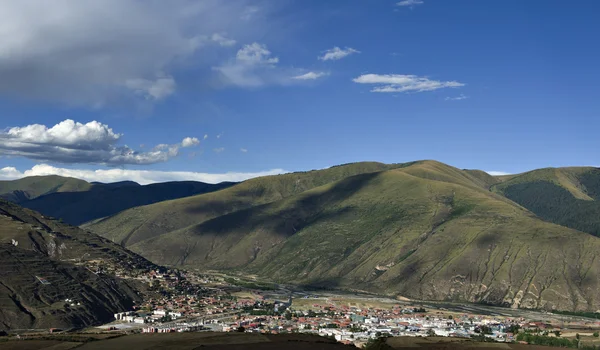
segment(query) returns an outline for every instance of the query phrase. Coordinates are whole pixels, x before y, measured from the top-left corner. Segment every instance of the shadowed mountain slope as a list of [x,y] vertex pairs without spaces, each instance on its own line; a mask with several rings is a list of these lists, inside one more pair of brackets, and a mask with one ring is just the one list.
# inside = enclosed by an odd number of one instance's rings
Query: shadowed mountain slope
[[[600,297],[597,292],[600,263],[596,258],[600,240],[588,234],[542,221],[522,207],[502,196],[487,190],[490,180],[434,161],[423,161],[349,176],[301,191],[276,192],[272,189],[284,187],[277,177],[255,179],[222,191],[169,202],[163,208],[178,206],[165,216],[144,216],[146,229],[159,227],[145,239],[127,240],[117,236],[115,240],[157,263],[197,268],[241,271],[284,282],[315,286],[362,290],[425,299],[483,302],[518,307],[578,310],[597,310],[600,306]],[[184,211],[194,223],[185,227],[169,224],[168,217]],[[128,211],[135,219],[135,210],[146,213],[157,204]],[[246,197],[239,194],[246,188],[261,189]],[[106,225],[123,213],[103,221]],[[195,216],[189,215],[190,210],[203,213]],[[254,182],[263,187],[248,186]]]
[[94,183],[88,192],[66,192],[54,193],[21,203],[22,206],[38,211],[46,215],[61,219],[72,225],[80,225],[87,222],[115,214],[123,210],[138,206],[215,191],[232,186],[236,183],[226,182],[215,184],[209,184],[200,182],[189,181],[185,182],[170,182],[151,184],[142,186],[134,182],[123,182],[108,184]]
[[298,194],[310,189],[349,177],[357,174],[368,173],[407,166],[411,164],[385,164],[373,162],[363,162],[337,166],[322,170],[317,170],[264,177],[248,180],[229,188],[220,191],[143,206],[130,209],[113,216],[85,226],[91,230],[126,246],[157,236],[243,209],[272,202]]
[[600,169],[588,167],[576,167],[574,168],[550,168],[537,170],[513,176],[502,183],[492,186],[492,191],[503,195],[531,211],[544,220],[592,234],[600,237]]
[[[131,272],[157,268],[145,259],[97,235],[48,219],[40,214],[0,200],[0,276],[0,329],[34,329],[54,327],[63,328],[82,327],[106,322],[112,319],[113,313],[130,309],[135,301],[140,300],[140,292],[144,288],[135,283],[118,279],[111,275],[93,272],[87,268],[87,264],[94,261],[103,269],[119,269]],[[65,302],[69,298],[74,302]]]

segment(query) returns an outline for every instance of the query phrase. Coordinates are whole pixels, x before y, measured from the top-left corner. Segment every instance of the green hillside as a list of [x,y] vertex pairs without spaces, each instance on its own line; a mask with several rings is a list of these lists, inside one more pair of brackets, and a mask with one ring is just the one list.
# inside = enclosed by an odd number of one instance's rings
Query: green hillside
[[[143,220],[144,236],[134,229],[132,235],[110,237],[157,263],[191,267],[245,272],[284,282],[313,286],[357,289],[421,299],[483,302],[518,307],[575,310],[597,310],[600,305],[597,292],[600,261],[596,259],[600,238],[542,221],[521,206],[487,189],[492,180],[471,171],[463,171],[432,160],[397,166],[375,166],[372,171],[349,175],[353,165],[345,165],[344,177],[318,185],[316,180],[329,175],[328,170],[255,179],[218,192],[133,209],[102,221],[103,227],[117,227],[127,222],[124,213],[131,220]],[[312,184],[301,191],[290,184],[304,184]],[[169,218],[183,212],[175,221]]]
[[600,169],[580,167],[578,168],[550,168],[537,170],[514,176],[506,181],[492,187],[493,191],[501,194],[531,211],[544,220],[592,234],[600,237]]
[[[115,312],[130,310],[134,302],[139,301],[144,288],[130,280],[126,282],[106,274],[95,274],[86,267],[87,263],[93,261],[99,262],[102,269],[122,269],[126,271],[139,271],[157,268],[145,259],[109,241],[94,234],[50,220],[39,214],[10,203],[0,200],[0,330],[11,329],[34,329],[56,327],[65,329],[82,327],[104,323],[111,320]],[[71,299],[80,305],[69,305],[64,299]]]
[[229,187],[236,183],[226,182],[215,184],[209,184],[191,181],[184,182],[170,182],[151,184],[143,186],[135,183],[94,184],[90,191],[80,192],[67,192],[53,193],[28,201],[19,203],[23,206],[52,217],[59,218],[65,222],[74,225],[78,225],[115,214],[123,210],[138,206],[215,191]]
[[322,170],[317,170],[270,176],[252,179],[226,189],[215,192],[133,208],[122,212],[109,218],[84,226],[94,232],[101,234],[114,241],[128,246],[137,242],[196,224],[200,222],[242,209],[269,203],[301,193],[307,190],[349,177],[357,174],[368,173],[407,166],[412,163],[390,165],[373,162],[363,162],[337,166]]
[[93,185],[83,180],[72,178],[53,175],[47,176],[32,176],[16,180],[4,181],[0,181],[0,198],[16,203],[20,203],[47,194],[58,192],[72,192],[85,191],[89,190]]

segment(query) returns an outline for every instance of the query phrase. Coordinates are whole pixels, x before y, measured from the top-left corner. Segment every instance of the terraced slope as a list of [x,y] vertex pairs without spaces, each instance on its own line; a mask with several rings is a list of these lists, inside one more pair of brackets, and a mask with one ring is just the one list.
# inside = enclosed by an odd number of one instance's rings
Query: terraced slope
[[[479,177],[473,179],[471,174],[438,162],[425,161],[393,169],[354,175],[270,202],[203,218],[195,224],[132,243],[129,248],[158,263],[198,268],[240,271],[288,283],[362,290],[423,299],[482,302],[516,307],[595,311],[600,308],[599,292],[600,262],[596,257],[600,247],[600,238],[543,221],[516,203],[486,189]],[[211,194],[213,202],[220,198],[225,207],[238,197],[218,197],[233,188]]]
[[[140,300],[140,293],[144,291],[143,287],[131,282],[126,282],[108,274],[93,272],[86,267],[88,262],[96,261],[103,270],[118,269],[131,272],[157,268],[145,259],[109,241],[94,234],[50,220],[39,214],[4,201],[0,202],[0,329],[36,329],[53,327],[64,328],[77,328],[111,321],[113,313],[130,309],[135,301]],[[74,302],[65,302],[69,298]]]
[[16,203],[20,203],[47,194],[58,192],[70,192],[87,191],[93,186],[86,181],[73,178],[51,175],[49,176],[33,176],[11,181],[0,181],[0,198]]
[[411,164],[386,164],[371,162],[364,162],[337,166],[326,169],[257,178],[249,180],[229,188],[219,191],[130,209],[108,218],[83,226],[88,229],[125,246],[131,245],[135,243],[233,212],[254,206],[269,203],[301,193],[307,190],[349,177],[358,174],[369,173],[407,166]]
[[600,169],[588,167],[579,167],[577,168],[550,168],[537,170],[513,176],[502,183],[492,186],[492,191],[503,195],[531,211],[544,220],[592,234],[600,237]]

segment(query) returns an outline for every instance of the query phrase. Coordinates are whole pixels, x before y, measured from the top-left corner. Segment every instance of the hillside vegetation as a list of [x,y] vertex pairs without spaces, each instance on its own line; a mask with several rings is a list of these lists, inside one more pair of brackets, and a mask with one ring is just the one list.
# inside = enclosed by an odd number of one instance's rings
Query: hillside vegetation
[[310,189],[358,174],[369,173],[406,166],[411,164],[385,164],[373,162],[364,162],[337,166],[323,170],[318,170],[263,177],[248,180],[237,185],[220,191],[129,209],[111,217],[85,226],[91,230],[126,246],[214,218],[243,209],[272,202],[298,194]]
[[504,182],[491,187],[493,191],[501,194],[531,211],[544,220],[592,234],[600,237],[600,169],[579,167],[580,168],[552,168],[536,170],[515,176]]
[[[94,273],[84,266],[87,261],[97,261],[104,267],[119,268],[127,271],[146,270],[157,267],[145,259],[99,236],[49,219],[37,213],[0,200],[0,330],[11,329],[36,329],[54,327],[68,329],[100,324],[111,320],[113,313],[131,309],[133,303],[141,298],[139,286],[107,275]],[[65,299],[70,299],[80,305],[69,305]]]
[[16,203],[20,203],[44,195],[57,192],[72,192],[85,191],[89,190],[93,185],[83,180],[73,178],[51,175],[49,176],[36,176],[26,177],[21,179],[8,181],[0,181],[0,198]]
[[422,161],[398,165],[386,165],[375,163],[357,163],[324,170],[253,179],[221,191],[131,209],[91,226],[97,232],[105,232],[108,237],[157,263],[197,268],[246,272],[283,282],[312,286],[365,290],[420,299],[481,302],[518,307],[575,310],[597,310],[600,306],[597,293],[600,261],[596,259],[600,238],[543,221],[521,206],[488,189],[497,181],[476,171],[463,171],[435,161]]
[[187,181],[185,182],[170,182],[151,184],[143,186],[133,182],[106,184],[93,184],[89,190],[84,192],[61,192],[53,193],[28,201],[19,203],[23,206],[37,211],[46,215],[61,219],[65,222],[74,225],[80,225],[87,222],[115,214],[123,210],[138,206],[215,191],[232,186],[236,183],[226,182],[215,184],[210,184],[199,182]]

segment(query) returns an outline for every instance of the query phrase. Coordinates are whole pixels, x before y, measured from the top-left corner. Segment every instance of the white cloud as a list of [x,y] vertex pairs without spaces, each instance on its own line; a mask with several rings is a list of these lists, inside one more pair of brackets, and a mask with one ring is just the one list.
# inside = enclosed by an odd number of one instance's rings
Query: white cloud
[[224,34],[217,33],[215,33],[211,35],[211,40],[221,46],[225,47],[232,46],[236,44],[236,40],[225,37]]
[[161,1],[122,0],[80,0],[76,1],[66,0],[43,1],[31,0],[4,0],[0,15],[0,94],[13,98],[44,100],[72,105],[102,106],[112,102],[140,95],[148,99],[157,100],[167,97],[175,91],[176,84],[174,71],[179,67],[181,62],[197,62],[197,56],[204,48],[202,37],[222,46],[231,46],[236,42],[223,33],[244,35],[261,30],[261,23],[243,24],[238,18],[255,12],[246,6],[247,0],[220,1],[216,0],[189,1],[185,0]]
[[240,148],[240,151],[243,153],[247,153],[248,151],[248,150],[244,148]]
[[255,6],[247,6],[244,10],[240,16],[240,19],[247,21],[251,20],[259,11],[259,8]]
[[208,139],[208,134],[205,134],[203,138],[204,140]]
[[329,75],[329,73],[325,72],[314,72],[312,71],[301,75],[295,76],[291,79],[302,80],[315,80],[321,77]]
[[341,49],[340,47],[335,47],[333,48],[325,51],[324,55],[323,56],[319,56],[318,59],[323,61],[334,60],[338,60],[355,53],[360,53],[360,51],[356,50],[355,49],[346,47],[345,49]]
[[[180,144],[170,145],[161,143],[148,152],[135,151],[127,146],[117,146],[117,142],[121,140],[122,134],[116,133],[107,125],[94,121],[84,124],[67,119],[49,128],[45,125],[35,124],[19,127],[13,127],[0,133],[0,155],[17,156],[43,161],[51,161],[65,163],[90,163],[112,165],[139,164],[150,164],[167,161],[178,155]],[[186,138],[180,145],[197,142],[197,138]]]
[[171,77],[163,77],[155,80],[141,79],[130,79],[125,82],[125,86],[132,90],[136,93],[148,99],[160,100],[174,93],[176,85],[175,80]]
[[463,94],[458,95],[460,96],[452,97],[446,97],[445,100],[448,101],[455,101],[467,99],[470,97]]
[[23,177],[25,176],[14,167],[5,167],[0,169],[0,180],[11,180]]
[[213,67],[213,70],[220,72],[223,78],[225,84],[243,87],[257,87],[269,84],[282,84],[286,79],[281,69],[276,68],[280,58],[272,56],[266,45],[254,42],[243,47],[237,52],[235,59],[229,61],[221,66]]
[[183,148],[195,146],[199,144],[200,142],[198,138],[194,137],[187,137],[183,139],[181,143],[181,147],[185,147]]
[[232,181],[236,182],[245,180],[256,177],[287,173],[282,169],[275,169],[258,172],[243,172],[209,173],[174,171],[135,170],[117,169],[119,168],[108,169],[102,169],[94,170],[61,168],[52,166],[45,164],[39,164],[34,166],[30,169],[22,172],[13,167],[7,167],[0,169],[0,179],[9,180],[30,176],[55,175],[78,178],[91,182],[103,182],[107,183],[128,180],[137,182],[141,184],[145,184],[170,181],[199,181],[209,183],[217,183],[225,181]]
[[221,148],[215,148],[212,150],[216,153],[221,153],[225,151],[225,148],[223,147],[219,147]]
[[464,86],[465,84],[455,81],[441,81],[431,80],[425,77],[421,77],[414,75],[409,75],[387,74],[383,75],[375,74],[364,74],[352,80],[356,83],[380,85],[373,88],[370,92],[385,92],[389,93],[406,92],[418,92],[431,91],[444,88],[454,88]]
[[422,0],[402,0],[404,1],[397,2],[396,5],[399,6],[407,7],[411,7],[424,4],[424,1]]
[[219,139],[222,137],[223,133],[221,133],[217,135],[216,138]]
[[496,176],[511,175],[511,173],[500,171],[486,171],[489,175]]

